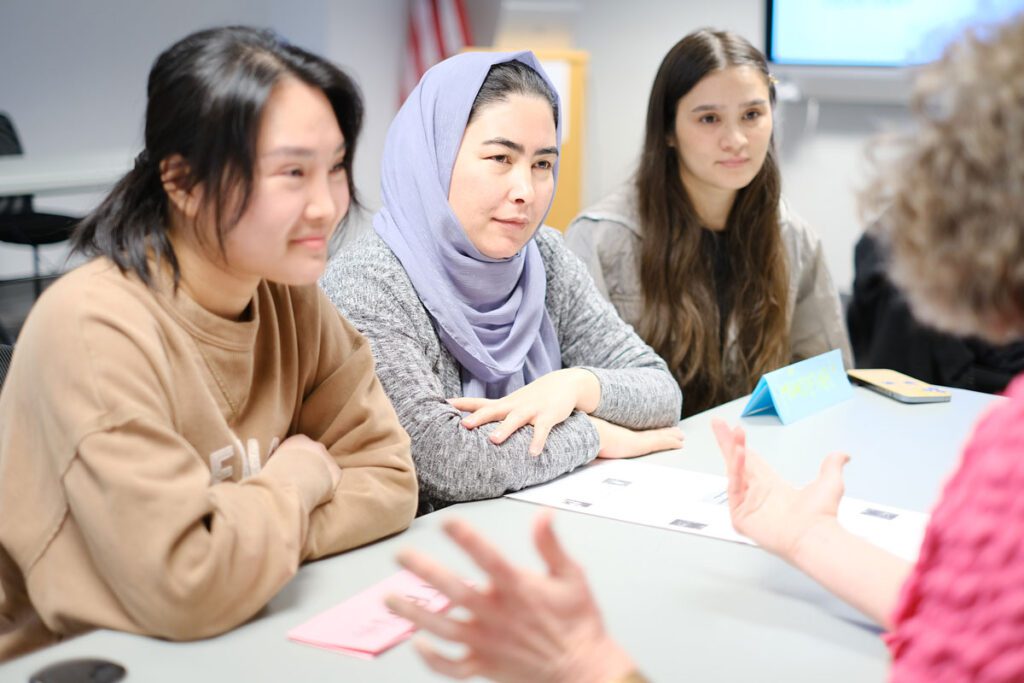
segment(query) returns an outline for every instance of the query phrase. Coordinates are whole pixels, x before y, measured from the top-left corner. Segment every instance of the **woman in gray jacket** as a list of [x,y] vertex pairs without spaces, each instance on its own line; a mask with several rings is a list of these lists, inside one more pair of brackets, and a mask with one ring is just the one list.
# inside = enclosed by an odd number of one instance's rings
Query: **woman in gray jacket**
[[383,209],[375,215],[371,232],[331,262],[320,284],[332,300],[372,344],[380,379],[410,437],[420,485],[422,513],[455,502],[496,496],[553,478],[597,457],[629,457],[680,446],[680,391],[663,361],[622,320],[597,291],[584,265],[566,248],[557,232],[540,226],[553,199],[559,150],[558,99],[534,55],[467,52],[430,69],[400,110],[387,135],[382,166]]
[[750,392],[763,373],[834,348],[841,349],[848,366],[851,358],[838,295],[825,265],[819,239],[780,199],[780,178],[772,141],[775,88],[762,53],[737,34],[702,29],[685,37],[666,55],[656,76],[649,102],[645,141],[635,180],[578,216],[568,230],[567,243],[587,264],[601,292],[666,361],[686,395],[686,414],[692,414]]

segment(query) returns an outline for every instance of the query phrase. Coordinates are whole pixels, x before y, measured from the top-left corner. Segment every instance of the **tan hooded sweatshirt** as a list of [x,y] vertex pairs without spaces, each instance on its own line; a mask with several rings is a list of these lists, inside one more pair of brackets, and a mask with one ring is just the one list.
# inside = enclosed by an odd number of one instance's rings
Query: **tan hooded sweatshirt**
[[[0,400],[0,660],[97,626],[179,640],[203,637],[226,631],[254,615],[295,573],[300,562],[358,546],[405,528],[414,516],[417,489],[408,440],[375,375],[369,344],[339,314],[316,286],[290,287],[261,282],[243,321],[230,321],[209,313],[162,277],[158,293],[101,258],[70,272],[44,293],[25,323]],[[343,471],[335,490],[325,461],[312,448],[277,446],[296,433],[324,444]]]

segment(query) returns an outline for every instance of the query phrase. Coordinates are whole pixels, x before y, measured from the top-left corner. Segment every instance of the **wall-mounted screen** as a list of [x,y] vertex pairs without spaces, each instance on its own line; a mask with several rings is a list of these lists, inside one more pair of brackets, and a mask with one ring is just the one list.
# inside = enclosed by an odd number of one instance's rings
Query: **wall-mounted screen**
[[788,65],[897,67],[920,65],[937,59],[947,44],[961,35],[967,27],[996,24],[1024,11],[1024,0],[766,0],[767,28],[766,42],[768,58],[774,63]]

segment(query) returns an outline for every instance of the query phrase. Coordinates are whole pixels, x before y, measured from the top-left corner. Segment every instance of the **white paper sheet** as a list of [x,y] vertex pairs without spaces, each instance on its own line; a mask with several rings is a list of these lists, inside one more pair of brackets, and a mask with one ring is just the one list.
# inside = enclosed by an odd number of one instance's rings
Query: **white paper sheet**
[[[698,535],[756,545],[733,529],[729,515],[725,477],[627,460],[600,461],[550,482],[507,495],[511,498],[567,510]],[[838,522],[849,531],[911,562],[915,561],[930,517],[926,514],[844,497],[838,509]]]

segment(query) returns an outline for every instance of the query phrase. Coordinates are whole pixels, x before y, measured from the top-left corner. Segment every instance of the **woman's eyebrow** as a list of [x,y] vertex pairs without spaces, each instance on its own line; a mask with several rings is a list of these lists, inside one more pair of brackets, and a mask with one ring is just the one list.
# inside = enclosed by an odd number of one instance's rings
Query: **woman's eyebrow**
[[[524,154],[525,150],[524,146],[520,144],[505,138],[497,137],[483,141],[482,145],[499,145],[507,148],[519,154]],[[534,152],[534,156],[548,155],[551,154],[558,156],[559,152],[557,147],[545,147]]]
[[[693,108],[690,112],[695,113],[707,111],[713,111],[726,108],[724,105],[712,104],[704,104]],[[767,104],[767,100],[760,98],[740,103],[739,108],[747,108],[747,107],[763,105]]]
[[505,138],[497,137],[486,140],[481,144],[486,145],[500,145],[520,154],[525,153],[525,148],[520,144]]
[[[315,156],[316,152],[313,148],[298,146],[287,146],[287,145],[272,149],[262,155],[266,157],[273,156],[295,156],[305,158]],[[342,142],[331,154],[335,155],[345,151],[347,147],[347,142]]]

